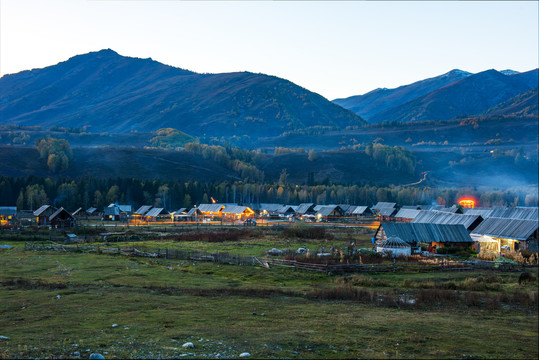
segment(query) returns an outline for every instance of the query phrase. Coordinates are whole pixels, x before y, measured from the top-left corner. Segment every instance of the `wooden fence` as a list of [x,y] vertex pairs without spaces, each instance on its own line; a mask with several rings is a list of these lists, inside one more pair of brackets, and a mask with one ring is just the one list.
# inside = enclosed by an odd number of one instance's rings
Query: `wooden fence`
[[250,266],[259,265],[270,269],[272,266],[330,273],[367,272],[415,272],[448,271],[488,270],[507,271],[524,271],[528,268],[537,268],[539,265],[526,265],[503,262],[473,261],[451,261],[443,259],[439,262],[399,262],[395,261],[377,264],[324,264],[303,262],[276,258],[235,255],[227,253],[165,248],[156,250],[150,250],[140,247],[124,247],[85,245],[74,244],[70,245],[59,244],[52,241],[42,242],[25,242],[25,250],[44,251],[91,252],[107,254],[117,254],[157,258],[214,262],[224,264]]
[[407,262],[407,263],[392,262],[376,264],[323,264],[299,262],[294,260],[289,260],[274,258],[263,258],[259,260],[262,265],[266,267],[270,267],[275,266],[322,272],[331,273],[360,272],[417,272],[440,271],[453,271],[484,270],[517,271],[523,271],[527,268],[538,267],[538,265],[526,265],[507,263],[479,261],[451,261],[443,260],[438,263]]

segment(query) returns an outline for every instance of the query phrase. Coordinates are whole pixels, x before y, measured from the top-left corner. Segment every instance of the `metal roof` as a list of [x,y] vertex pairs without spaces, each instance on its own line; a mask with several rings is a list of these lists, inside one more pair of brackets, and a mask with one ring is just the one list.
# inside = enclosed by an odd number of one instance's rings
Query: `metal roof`
[[314,211],[318,212],[319,210],[326,206],[327,205],[317,205],[313,207]]
[[140,215],[145,215],[152,207],[153,206],[146,205],[142,205],[135,213],[135,214]]
[[35,211],[34,212],[34,216],[39,216],[45,211],[52,206],[49,205],[44,205],[42,206]]
[[452,243],[463,243],[472,242],[472,240],[466,229],[463,225],[419,223],[391,223],[383,223],[380,227],[384,229],[387,238],[394,236],[398,237],[410,244],[417,243],[415,242],[422,243],[439,242],[443,243],[447,242]]
[[92,207],[89,208],[85,211],[89,214],[90,214],[94,213],[97,209],[98,208]]
[[9,216],[13,216],[17,214],[17,208],[15,207],[0,207],[0,215]]
[[340,213],[341,215],[344,214],[344,213],[340,207],[339,205],[326,205],[328,206],[323,206],[317,211],[316,215],[327,216],[331,215],[332,212],[336,211]]
[[420,205],[415,205],[413,206],[401,206],[401,209],[410,209],[419,210],[421,209]]
[[52,215],[49,216],[49,221],[51,221],[58,216],[58,215],[62,213],[62,212],[68,215],[68,217],[72,218],[73,220],[73,216],[67,211],[62,207],[59,208],[59,209],[55,211]]
[[406,242],[400,238],[395,236],[390,236],[392,237],[387,238],[387,240],[381,242],[376,246],[383,248],[403,248],[410,247],[410,245]]
[[374,207],[373,205],[372,209],[379,210],[383,208],[396,208],[397,204],[393,202],[378,202]]
[[534,234],[534,232],[538,230],[539,222],[538,220],[524,220],[516,219],[494,218],[490,218],[486,219],[476,228],[471,233],[475,235],[486,235],[494,237],[505,238],[520,240],[526,240]]
[[366,212],[370,212],[370,208],[367,206],[358,206],[353,210],[352,214],[357,215],[361,215],[365,213]]
[[401,208],[395,216],[395,218],[399,218],[414,219],[421,211],[414,208]]
[[225,206],[226,205],[215,203],[217,204],[200,204],[198,207],[198,209],[202,212],[208,212],[217,213],[223,210]]
[[186,212],[186,208],[181,208],[176,211],[172,212],[173,215],[178,215],[187,213]]
[[153,208],[146,213],[145,216],[150,217],[156,217],[160,215],[166,215],[169,213],[163,208]]
[[299,205],[296,210],[296,213],[301,214],[305,214],[308,212],[314,212],[313,207],[314,209],[314,204],[312,203],[303,203]]
[[194,208],[194,207],[190,209],[187,213],[187,215],[192,216],[196,215],[195,214],[195,210],[197,214],[201,214],[200,210],[198,208]]
[[296,213],[295,212],[295,210],[293,206],[289,205],[285,205],[276,211],[278,213],[284,214],[288,212]]
[[130,205],[116,205],[119,207],[120,211],[125,212],[130,212],[128,213],[132,212],[132,206]]
[[248,208],[251,212],[252,211],[249,207],[245,206],[235,205],[227,205],[223,211],[222,212],[224,213],[241,214],[247,210]]
[[470,227],[476,226],[484,219],[479,215],[470,215],[456,214],[447,212],[439,211],[429,211],[421,210],[417,216],[412,220],[412,223],[424,223],[447,224],[459,224],[464,225],[465,229],[470,229]]
[[82,207],[80,207],[71,214],[74,216],[78,214],[78,213],[82,211]]
[[380,209],[379,210],[379,215],[384,216],[393,216],[396,212],[397,214],[398,209],[389,207],[385,207]]
[[283,206],[282,204],[270,203],[261,203],[258,207],[257,211],[258,210],[265,210],[269,212],[277,212],[283,208]]
[[537,220],[539,217],[539,208],[535,207],[496,207],[494,208],[476,208],[468,209],[464,214],[479,214],[484,218],[488,218],[492,217],[499,218],[518,219],[523,220]]

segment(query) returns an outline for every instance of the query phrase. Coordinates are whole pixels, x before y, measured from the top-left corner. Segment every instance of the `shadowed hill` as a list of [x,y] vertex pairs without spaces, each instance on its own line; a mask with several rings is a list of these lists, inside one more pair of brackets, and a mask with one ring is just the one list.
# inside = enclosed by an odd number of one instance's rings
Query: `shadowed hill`
[[103,50],[74,57],[54,66],[4,76],[0,80],[0,114],[3,125],[8,124],[74,127],[84,127],[93,132],[113,132],[150,131],[170,127],[194,136],[277,135],[286,131],[316,126],[331,126],[339,128],[364,124],[361,118],[320,96],[283,79],[272,76],[245,72],[217,74],[199,74],[165,65],[149,59],[123,57],[111,50]]
[[511,75],[505,75],[495,70],[488,70],[468,77],[401,105],[379,113],[370,119],[371,122],[395,121],[399,122],[437,120],[447,120],[466,115],[479,115],[500,103],[529,90],[533,87],[537,87],[537,69],[528,72]]
[[349,109],[367,120],[379,113],[407,102],[450,84],[472,75],[471,73],[456,69],[445,74],[435,77],[419,81],[393,89],[377,89],[363,95],[359,95],[346,98],[333,100],[333,102],[345,108]]
[[485,114],[492,115],[513,115],[513,114],[521,116],[538,115],[539,113],[539,96],[538,87],[527,92],[518,95],[488,110]]

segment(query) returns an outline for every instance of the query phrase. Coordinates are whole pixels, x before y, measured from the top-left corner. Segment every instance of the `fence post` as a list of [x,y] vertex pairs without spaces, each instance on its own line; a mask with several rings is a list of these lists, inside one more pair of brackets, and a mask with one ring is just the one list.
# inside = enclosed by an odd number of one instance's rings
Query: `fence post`
[[442,257],[441,266],[441,270],[444,271],[444,260]]
[[397,270],[396,261],[397,260],[393,259],[393,271],[396,272]]
[[166,249],[165,258],[168,259],[169,259],[169,253],[168,246]]

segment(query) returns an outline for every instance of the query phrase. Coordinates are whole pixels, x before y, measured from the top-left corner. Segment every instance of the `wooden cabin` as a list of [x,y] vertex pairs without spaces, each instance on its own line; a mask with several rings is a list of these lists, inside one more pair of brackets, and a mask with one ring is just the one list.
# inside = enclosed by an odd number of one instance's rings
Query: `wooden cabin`
[[538,232],[539,222],[537,219],[533,220],[508,219],[502,218],[487,218],[472,231],[471,235],[474,240],[480,242],[494,242],[497,246],[496,252],[504,249],[517,250],[525,249],[534,252],[538,252]]
[[71,228],[75,226],[76,220],[74,216],[67,211],[62,207],[49,216],[48,220],[51,226],[55,228]]
[[49,217],[57,211],[58,210],[50,205],[44,205],[39,208],[33,213],[34,217],[36,217],[36,221],[39,226],[46,225],[50,225]]
[[11,226],[16,218],[17,218],[17,210],[16,206],[13,206],[9,207],[0,207],[0,226]]
[[396,223],[393,222],[381,224],[375,235],[375,242],[377,245],[382,242],[393,236],[401,239],[413,246],[420,244],[424,244],[439,247],[453,247],[470,246],[474,243],[472,239],[464,226],[460,224],[455,225],[450,224],[410,223]]

